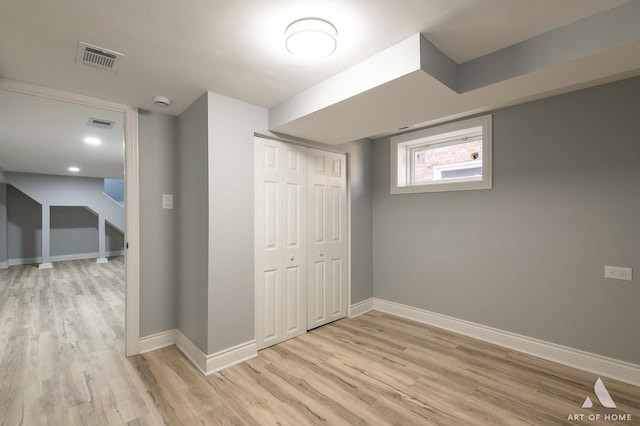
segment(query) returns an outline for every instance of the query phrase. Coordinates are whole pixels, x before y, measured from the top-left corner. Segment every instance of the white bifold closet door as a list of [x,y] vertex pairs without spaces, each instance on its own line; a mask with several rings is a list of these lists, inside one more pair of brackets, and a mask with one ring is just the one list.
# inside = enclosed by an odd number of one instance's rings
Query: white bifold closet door
[[308,187],[308,263],[307,330],[320,326],[346,316],[347,302],[347,233],[346,178],[346,155],[338,154],[312,149],[308,149],[307,183]]
[[256,138],[255,161],[255,272],[255,289],[256,341],[259,349],[263,348],[302,334],[306,333],[307,273],[307,222],[306,149],[297,146],[260,138]]
[[346,316],[347,299],[346,156],[256,137],[255,144],[255,312],[256,340],[258,350],[305,333],[307,330]]

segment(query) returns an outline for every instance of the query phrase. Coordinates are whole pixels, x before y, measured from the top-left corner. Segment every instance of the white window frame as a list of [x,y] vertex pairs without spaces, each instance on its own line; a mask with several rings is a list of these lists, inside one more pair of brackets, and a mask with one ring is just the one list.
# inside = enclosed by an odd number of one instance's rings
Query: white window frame
[[[437,165],[433,166],[434,177],[434,181],[441,181],[449,179],[447,178],[442,178],[442,172],[456,170],[462,170],[475,168],[483,166],[483,160],[478,159],[478,160],[463,162],[452,163]],[[457,179],[460,180],[460,178]]]
[[[390,194],[396,194],[489,189],[492,189],[492,134],[491,130],[492,126],[491,114],[479,117],[473,118],[433,127],[392,137],[390,145]],[[454,167],[454,169],[476,167],[481,164],[483,173],[481,179],[475,178],[445,179],[419,183],[413,182],[414,172],[413,153],[418,149],[423,149],[427,147],[444,146],[462,143],[461,138],[470,133],[477,133],[479,129],[482,136],[482,156],[480,160],[453,164],[446,164],[437,166],[441,169]]]

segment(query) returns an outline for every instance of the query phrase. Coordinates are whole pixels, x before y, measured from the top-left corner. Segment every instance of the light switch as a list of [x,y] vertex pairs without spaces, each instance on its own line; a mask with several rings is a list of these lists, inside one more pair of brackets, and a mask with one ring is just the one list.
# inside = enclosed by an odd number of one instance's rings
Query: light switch
[[165,209],[173,209],[173,194],[163,194],[162,203],[162,208]]

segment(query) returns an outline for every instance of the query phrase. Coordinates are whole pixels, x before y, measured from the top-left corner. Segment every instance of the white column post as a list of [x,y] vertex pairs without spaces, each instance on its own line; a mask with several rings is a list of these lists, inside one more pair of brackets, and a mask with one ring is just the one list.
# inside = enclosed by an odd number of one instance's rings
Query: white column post
[[99,248],[99,255],[97,259],[97,263],[108,263],[108,260],[106,256],[106,229],[104,216],[100,213],[98,216],[98,226]]
[[53,267],[50,261],[50,205],[46,204],[42,204],[42,225],[41,234],[42,254],[41,262],[39,265],[39,269],[49,269]]

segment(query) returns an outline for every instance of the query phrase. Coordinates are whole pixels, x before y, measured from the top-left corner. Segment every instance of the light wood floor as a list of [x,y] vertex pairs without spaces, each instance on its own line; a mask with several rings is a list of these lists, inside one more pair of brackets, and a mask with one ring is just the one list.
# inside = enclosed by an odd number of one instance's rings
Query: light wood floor
[[94,259],[63,262],[55,262],[53,269],[39,271],[37,265],[13,266],[0,272],[0,424],[9,426],[22,425],[73,425],[128,424],[162,424],[162,419],[134,370],[124,354],[124,257],[110,258],[109,264],[96,264]]
[[[261,351],[259,357],[205,378],[191,366],[174,346],[131,359],[168,424],[238,424],[259,425],[272,424],[387,425],[497,425],[612,424],[608,423],[569,421],[569,414],[614,414],[632,414],[632,421],[624,424],[640,424],[640,388],[604,378],[605,383],[618,408],[613,410],[600,407],[592,387],[597,376],[407,320],[372,311],[355,319],[345,319],[311,331],[303,336]],[[594,401],[594,408],[588,410],[580,408],[587,395]]]
[[[205,377],[173,346],[127,359],[122,354],[123,307],[122,258],[118,258],[105,267],[89,261],[57,262],[53,271],[39,271],[33,266],[12,267],[0,277],[0,424],[7,425],[122,425],[267,425],[271,424],[386,425],[471,425],[640,424],[640,388],[602,378],[618,408],[604,409],[592,390],[597,376],[417,323],[377,312],[336,322],[260,352],[258,358]],[[588,415],[632,415],[632,421],[620,422],[588,421]],[[592,409],[580,408],[587,395],[595,402]],[[569,415],[584,414],[584,421],[568,421]]]

